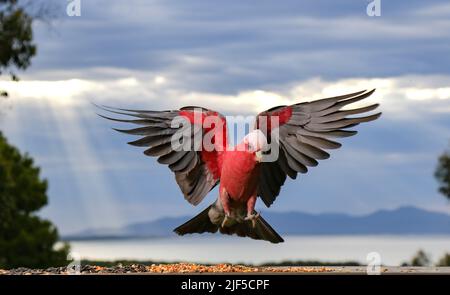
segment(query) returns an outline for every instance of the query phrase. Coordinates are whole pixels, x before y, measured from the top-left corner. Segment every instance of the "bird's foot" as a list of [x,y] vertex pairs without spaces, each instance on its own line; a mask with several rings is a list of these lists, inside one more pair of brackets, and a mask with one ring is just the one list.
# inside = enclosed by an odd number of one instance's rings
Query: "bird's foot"
[[225,214],[225,216],[222,222],[221,227],[223,228],[227,226],[231,223],[232,219],[229,214]]
[[251,213],[247,214],[247,216],[243,219],[246,220],[250,220],[252,223],[252,227],[256,227],[256,221],[258,217],[259,219],[260,213],[258,212],[256,213]]

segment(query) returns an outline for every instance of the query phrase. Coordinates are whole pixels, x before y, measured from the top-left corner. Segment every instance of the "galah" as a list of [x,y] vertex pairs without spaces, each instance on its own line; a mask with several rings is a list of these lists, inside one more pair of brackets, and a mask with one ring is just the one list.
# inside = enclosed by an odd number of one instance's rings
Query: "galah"
[[[175,179],[186,200],[193,205],[198,205],[213,188],[219,184],[219,195],[215,202],[210,205],[192,219],[174,229],[177,234],[182,235],[194,233],[214,232],[269,241],[273,243],[283,242],[282,237],[254,210],[258,196],[268,208],[275,201],[287,177],[295,180],[298,173],[305,174],[310,167],[318,166],[318,160],[328,159],[330,155],[324,150],[340,148],[342,144],[330,139],[352,136],[358,132],[346,129],[377,119],[382,113],[365,114],[377,108],[378,104],[350,109],[343,107],[362,100],[373,94],[375,90],[364,91],[312,101],[274,107],[257,115],[255,120],[254,129],[236,146],[230,147],[228,143],[226,119],[222,114],[206,108],[189,106],[178,110],[156,111],[120,109],[103,106],[103,110],[132,117],[126,119],[101,116],[114,121],[137,124],[142,127],[127,130],[119,129],[114,130],[143,137],[128,144],[146,148],[144,155],[158,157],[158,162],[168,166],[175,175]],[[207,136],[213,148],[205,146]],[[362,116],[351,116],[365,113]]]

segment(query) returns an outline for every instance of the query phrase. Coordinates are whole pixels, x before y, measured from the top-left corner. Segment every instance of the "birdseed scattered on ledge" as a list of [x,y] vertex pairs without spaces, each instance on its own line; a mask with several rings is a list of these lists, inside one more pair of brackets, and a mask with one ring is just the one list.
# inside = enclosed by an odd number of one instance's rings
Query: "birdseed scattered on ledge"
[[[333,268],[321,267],[255,267],[240,265],[226,264],[206,265],[190,263],[176,263],[174,264],[153,264],[149,266],[139,264],[123,265],[119,264],[112,267],[107,267],[87,265],[81,267],[81,274],[124,274],[153,273],[157,274],[184,273],[243,273],[266,272],[286,273],[289,272],[303,273],[326,272],[333,272]],[[63,274],[71,274],[65,267],[53,267],[55,268],[41,269],[36,269],[20,268],[9,270],[0,270],[0,275],[29,275],[38,274],[42,275]]]

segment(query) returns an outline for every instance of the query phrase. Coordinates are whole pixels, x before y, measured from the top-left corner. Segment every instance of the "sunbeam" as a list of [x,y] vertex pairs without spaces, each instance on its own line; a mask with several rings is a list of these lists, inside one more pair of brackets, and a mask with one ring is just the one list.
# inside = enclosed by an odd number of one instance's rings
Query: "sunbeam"
[[[103,165],[96,154],[95,148],[90,141],[87,130],[83,130],[83,125],[82,112],[73,107],[64,107],[48,102],[48,109],[55,122],[55,131],[62,142],[61,148],[64,152],[69,170],[73,176],[73,181],[76,185],[78,192],[77,197],[81,200],[86,217],[89,225],[96,228],[103,227],[115,228],[124,224],[124,219],[120,211],[119,207],[112,191],[109,187],[108,180],[104,174],[102,169],[97,169]],[[87,223],[83,219],[82,223]]]

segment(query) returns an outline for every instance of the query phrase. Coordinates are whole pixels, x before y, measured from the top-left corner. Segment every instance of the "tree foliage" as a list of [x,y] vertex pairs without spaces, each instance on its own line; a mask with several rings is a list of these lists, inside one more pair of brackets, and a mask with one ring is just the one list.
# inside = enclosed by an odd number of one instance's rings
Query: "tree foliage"
[[439,259],[437,266],[449,267],[450,265],[450,253],[448,253],[443,256],[443,257]]
[[430,257],[422,250],[419,250],[416,254],[411,261],[411,266],[429,266],[431,263]]
[[438,161],[438,165],[435,172],[435,176],[439,183],[439,192],[440,192],[450,200],[450,151],[446,151],[440,156]]
[[22,155],[16,148],[10,145],[0,132],[0,268],[30,267],[41,268],[52,266],[61,266],[67,264],[68,245],[64,244],[58,249],[54,248],[59,238],[57,230],[51,223],[36,216],[35,212],[47,204],[47,180],[40,180],[40,170],[34,164],[32,159],[26,154]]
[[431,264],[431,260],[429,256],[423,250],[419,250],[414,256],[411,260],[410,262],[406,262],[402,263],[402,266],[412,266],[419,267],[430,266]]
[[[31,59],[36,53],[36,47],[33,41],[33,33],[32,26],[33,18],[26,12],[24,8],[19,5],[17,0],[0,0],[0,75],[9,70],[9,74],[14,81],[19,80],[13,69],[18,69],[22,70],[27,68],[31,64]],[[5,91],[0,90],[0,96],[8,96]]]

